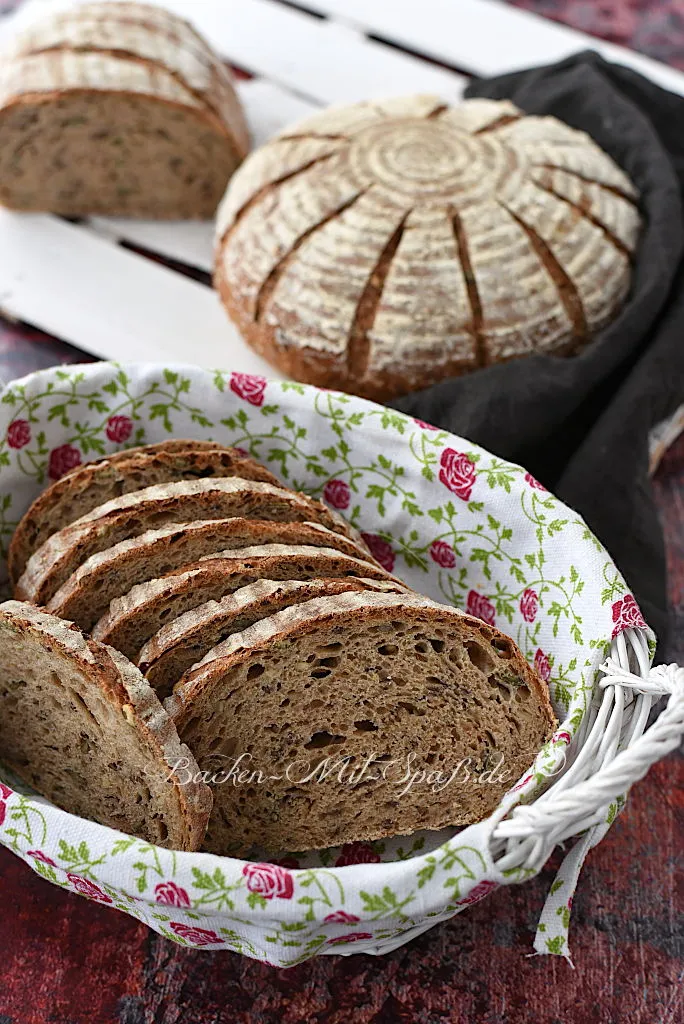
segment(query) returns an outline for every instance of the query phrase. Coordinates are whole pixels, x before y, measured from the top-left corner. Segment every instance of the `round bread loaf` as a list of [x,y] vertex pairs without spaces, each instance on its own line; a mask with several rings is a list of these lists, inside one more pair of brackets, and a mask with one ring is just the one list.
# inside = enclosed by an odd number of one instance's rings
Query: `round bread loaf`
[[527,116],[510,103],[476,99],[452,107],[434,96],[416,96],[326,110],[282,133],[251,155],[233,177],[219,210],[215,282],[226,309],[250,345],[282,371],[298,380],[382,400],[494,363],[534,353],[566,355],[575,352],[616,315],[627,294],[640,224],[636,190],[621,169],[586,135],[550,117]]

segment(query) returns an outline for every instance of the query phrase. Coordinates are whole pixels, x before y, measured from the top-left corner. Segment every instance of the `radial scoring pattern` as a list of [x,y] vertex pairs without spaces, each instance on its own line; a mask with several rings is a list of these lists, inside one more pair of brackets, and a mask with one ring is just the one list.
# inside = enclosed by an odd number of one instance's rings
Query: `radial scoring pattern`
[[616,314],[627,293],[640,224],[636,191],[624,172],[585,135],[552,118],[526,116],[510,103],[476,99],[452,108],[437,98],[422,96],[324,111],[279,136],[252,155],[233,178],[219,212],[216,281],[224,303],[250,344],[286,372],[305,381],[384,399],[487,364],[535,352],[564,354],[576,350]]

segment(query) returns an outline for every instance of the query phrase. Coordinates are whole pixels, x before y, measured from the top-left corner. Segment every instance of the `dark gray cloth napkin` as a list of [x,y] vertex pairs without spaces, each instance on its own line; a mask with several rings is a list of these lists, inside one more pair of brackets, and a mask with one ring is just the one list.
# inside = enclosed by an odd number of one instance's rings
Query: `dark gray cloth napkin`
[[646,619],[663,642],[667,631],[667,593],[663,538],[648,474],[648,430],[684,402],[684,98],[668,93],[630,69],[608,63],[593,52],[585,52],[554,65],[471,82],[466,95],[511,100],[529,113],[554,115],[574,127],[585,130],[628,173],[640,191],[645,225],[636,258],[631,295],[617,318],[580,355],[570,358],[537,356],[487,368],[467,377],[450,379],[390,403],[409,414],[466,437],[504,458],[520,463],[583,517],[611,554],[634,593]]

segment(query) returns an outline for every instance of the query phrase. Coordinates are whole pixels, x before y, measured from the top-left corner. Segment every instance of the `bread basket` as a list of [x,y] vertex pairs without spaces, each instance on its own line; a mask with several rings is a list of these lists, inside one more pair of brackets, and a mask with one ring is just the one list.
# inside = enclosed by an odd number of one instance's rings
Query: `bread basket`
[[[484,618],[509,633],[549,684],[560,727],[490,818],[466,829],[422,834],[385,843],[359,844],[270,864],[163,850],[64,812],[28,791],[0,769],[0,841],[50,882],[131,915],[175,942],[198,948],[231,950],[282,967],[325,953],[385,953],[470,906],[501,885],[520,883],[539,871],[556,845],[571,841],[542,915],[535,942],[536,951],[566,955],[571,896],[586,852],[602,838],[622,806],[629,786],[677,744],[684,729],[684,669],[650,666],[656,643],[615,565],[581,519],[520,467],[503,461],[463,439],[364,400],[293,383],[193,367],[100,363],[42,371],[6,386],[0,404],[0,529],[4,549],[18,519],[46,482],[81,462],[124,447],[177,436],[217,440],[248,450],[291,485],[326,500],[362,530],[377,559],[418,590]],[[647,730],[651,705],[665,693],[669,705]]]

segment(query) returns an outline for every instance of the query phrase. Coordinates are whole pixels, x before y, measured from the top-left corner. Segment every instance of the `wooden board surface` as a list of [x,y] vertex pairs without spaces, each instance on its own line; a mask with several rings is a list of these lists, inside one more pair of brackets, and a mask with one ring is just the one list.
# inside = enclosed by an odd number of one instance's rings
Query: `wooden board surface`
[[[259,145],[275,132],[324,105],[411,92],[435,92],[452,101],[460,99],[469,74],[489,74],[551,60],[596,43],[584,35],[491,0],[379,0],[307,0],[301,7],[273,0],[164,0],[164,5],[193,21],[225,59],[253,77],[238,84],[255,145]],[[245,372],[264,372],[264,363],[248,349],[217,304],[208,276],[212,268],[213,230],[209,222],[166,223],[99,218],[74,226],[51,216],[29,217],[4,213],[0,218],[0,312],[54,334],[93,355],[112,358],[171,359],[187,354],[190,337],[194,359],[205,367],[220,364]],[[671,89],[684,93],[684,74],[609,43],[597,46],[606,56],[630,64]],[[73,0],[27,0],[13,17],[0,21],[0,45],[16,30],[55,8],[73,6]],[[157,257],[175,262],[165,266]]]

